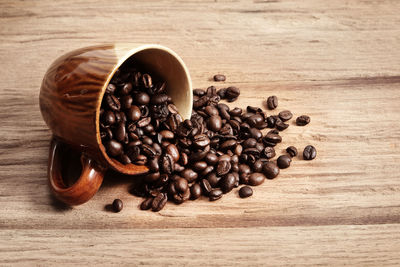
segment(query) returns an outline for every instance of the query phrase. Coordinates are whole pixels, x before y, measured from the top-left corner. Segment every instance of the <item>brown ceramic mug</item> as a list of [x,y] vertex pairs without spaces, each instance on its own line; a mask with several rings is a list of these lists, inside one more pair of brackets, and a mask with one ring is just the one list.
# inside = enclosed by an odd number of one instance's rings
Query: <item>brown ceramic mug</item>
[[[100,135],[99,116],[102,100],[106,87],[117,69],[127,60],[131,60],[142,65],[165,80],[167,85],[166,89],[183,118],[190,118],[192,107],[192,88],[189,72],[180,57],[170,49],[159,45],[143,45],[139,46],[114,44],[110,45],[96,46],[79,49],[68,53],[57,59],[49,68],[44,77],[40,92],[40,106],[43,118],[53,133],[49,154],[48,171],[49,184],[56,197],[67,204],[76,205],[86,202],[97,192],[103,180],[105,171],[109,168],[124,174],[131,175],[142,174],[148,171],[147,167],[130,164],[124,165],[108,156],[101,141]],[[81,152],[82,171],[78,180],[71,186],[66,186],[61,173],[61,156],[67,146]]]

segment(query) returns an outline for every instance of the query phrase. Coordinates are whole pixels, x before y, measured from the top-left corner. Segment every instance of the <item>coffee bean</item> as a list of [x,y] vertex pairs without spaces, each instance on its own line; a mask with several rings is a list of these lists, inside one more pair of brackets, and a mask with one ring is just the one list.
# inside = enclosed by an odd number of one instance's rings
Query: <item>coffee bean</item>
[[198,174],[196,172],[189,168],[184,169],[180,174],[180,175],[184,178],[190,183],[194,182],[198,177]]
[[242,144],[243,147],[246,148],[252,148],[256,146],[257,142],[257,140],[253,138],[249,138],[245,140]]
[[226,98],[226,94],[227,88],[222,88],[217,91],[217,95],[222,99],[225,99]]
[[166,151],[167,154],[171,155],[174,161],[174,162],[178,162],[179,158],[180,154],[179,156],[179,151],[177,147],[173,144],[171,144],[167,146],[165,151]]
[[278,119],[277,120],[275,124],[276,129],[279,129],[277,130],[282,131],[288,128],[289,126],[289,124],[284,123],[282,120]]
[[278,98],[275,96],[269,96],[267,100],[267,105],[268,109],[272,110],[276,108],[278,105]]
[[149,210],[152,206],[153,198],[151,197],[146,199],[141,203],[140,208],[142,210]]
[[265,176],[269,179],[272,179],[279,175],[279,169],[277,165],[275,163],[271,162],[267,162],[263,167],[263,172]]
[[233,87],[228,87],[226,91],[225,96],[228,102],[232,102],[236,100],[240,94],[240,92],[239,88],[235,87],[231,86]]
[[297,116],[296,123],[299,126],[304,126],[308,124],[309,122],[310,124],[310,117],[306,115],[302,115],[298,117]]
[[274,116],[271,116],[267,117],[266,121],[268,125],[269,128],[274,128],[277,120],[278,116],[272,115]]
[[159,157],[155,157],[148,162],[148,167],[151,173],[152,172],[158,172],[160,168],[159,165]]
[[317,153],[315,147],[311,146],[313,145],[309,145],[305,147],[303,153],[303,158],[306,160],[313,160],[316,156]]
[[163,207],[164,209],[165,204],[166,204],[168,199],[166,194],[164,193],[160,193],[153,199],[152,204],[152,211],[160,211]]
[[132,105],[134,106],[131,106],[127,113],[127,117],[130,121],[134,121],[135,122],[140,119],[141,115],[142,115],[140,110],[138,106]]
[[160,172],[152,172],[154,173],[149,173],[144,176],[144,181],[148,183],[151,183],[157,181],[160,177]]
[[150,97],[147,93],[143,92],[139,92],[133,96],[133,98],[134,102],[140,105],[147,105],[150,101]]
[[127,95],[131,92],[132,88],[132,84],[131,83],[127,83],[120,89],[119,93],[122,95]]
[[119,111],[121,107],[121,105],[118,99],[113,95],[106,95],[105,100],[109,108],[114,111]]
[[203,194],[207,196],[211,192],[212,188],[210,184],[207,179],[202,179],[200,183],[200,186],[201,184]]
[[142,78],[142,82],[145,88],[151,88],[152,86],[153,85],[151,76],[148,74],[143,74]]
[[147,157],[144,155],[138,155],[136,158],[134,163],[138,165],[145,165],[147,162]]
[[210,191],[208,195],[209,195],[209,200],[211,201],[215,201],[221,198],[222,198],[223,193],[222,190],[218,189],[214,189]]
[[154,158],[157,154],[157,153],[152,146],[146,144],[142,144],[142,150],[143,154],[147,155],[146,156],[150,158]]
[[267,145],[263,151],[263,156],[268,159],[275,157],[276,153],[275,154],[275,149],[272,147],[268,147]]
[[174,170],[174,161],[172,156],[168,154],[164,154],[163,156],[162,154],[160,161],[161,159],[161,169],[164,173],[171,174]]
[[208,125],[209,129],[215,132],[217,132],[221,129],[222,125],[222,121],[220,116],[216,115],[212,116],[208,119]]
[[207,154],[204,159],[208,164],[213,166],[214,165],[218,162],[218,156],[215,154],[210,152],[208,153]]
[[219,183],[220,183],[220,187],[223,193],[227,193],[231,191],[234,187],[235,185],[235,177],[232,173],[228,173],[221,179]]
[[118,141],[111,139],[113,140],[108,141],[105,146],[108,154],[109,154],[114,157],[118,156],[119,155],[123,152],[123,148],[121,144],[122,143],[116,142]]
[[210,139],[206,136],[208,135],[203,134],[199,134],[193,137],[193,144],[198,147],[200,148],[208,146],[210,143]]
[[261,139],[262,138],[262,134],[260,130],[256,128],[250,128],[249,132],[251,137],[257,140]]
[[194,89],[193,92],[194,95],[201,97],[201,96],[205,95],[205,90],[201,89]]
[[200,185],[200,184],[197,183],[193,184],[190,188],[190,193],[191,199],[196,200],[194,199],[198,199],[201,195],[202,193],[202,189]]
[[213,106],[206,106],[204,109],[205,113],[209,116],[219,115],[219,112],[217,108]]
[[269,143],[273,143],[276,144],[281,142],[282,141],[282,137],[278,134],[269,133],[263,137],[263,142]]
[[298,155],[298,153],[297,148],[293,146],[290,146],[286,148],[286,152],[288,153],[290,157],[294,157]]
[[215,81],[225,81],[226,79],[225,75],[220,74],[216,74],[216,76],[215,74],[213,78],[214,80]]
[[194,171],[198,172],[202,171],[208,167],[206,166],[208,166],[206,161],[201,161],[194,163],[193,166]]
[[292,161],[290,157],[286,155],[282,155],[280,156],[279,156],[277,160],[277,164],[280,169],[284,169],[289,167],[291,162]]
[[285,122],[286,121],[290,120],[293,116],[291,112],[289,110],[286,110],[282,111],[278,114],[280,119]]
[[258,160],[253,163],[252,168],[253,172],[262,172],[262,168],[264,163],[260,160]]
[[232,148],[236,146],[237,142],[237,141],[233,139],[229,139],[231,140],[228,140],[224,142],[220,145],[220,149],[223,150],[231,149]]
[[120,212],[123,208],[123,202],[119,199],[115,199],[112,204],[112,205],[114,212]]
[[253,115],[246,119],[246,121],[250,126],[251,127],[255,127],[259,124],[263,122],[264,120],[263,116],[259,115],[261,114],[256,114],[254,115]]
[[110,85],[109,83],[106,89],[106,93],[109,94],[114,94],[115,90],[116,90],[116,86],[115,85],[110,83]]
[[249,185],[256,186],[262,184],[266,178],[264,174],[257,172],[250,174],[249,179],[248,181]]
[[241,198],[245,198],[249,197],[253,195],[253,191],[251,187],[247,186],[243,186],[239,191],[239,195]]
[[230,162],[226,160],[222,160],[221,162],[220,160],[217,166],[216,171],[218,176],[222,176],[226,174],[230,171],[231,167],[231,163]]
[[160,134],[163,140],[164,139],[174,139],[175,136],[173,132],[169,130],[162,130],[160,133]]
[[150,102],[151,104],[158,105],[165,103],[168,101],[168,96],[165,94],[158,94],[153,96],[152,95]]

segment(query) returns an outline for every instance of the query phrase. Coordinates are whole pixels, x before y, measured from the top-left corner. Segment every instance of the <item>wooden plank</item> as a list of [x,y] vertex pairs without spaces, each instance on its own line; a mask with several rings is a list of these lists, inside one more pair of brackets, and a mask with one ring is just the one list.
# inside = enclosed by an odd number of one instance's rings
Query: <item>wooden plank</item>
[[34,230],[7,230],[0,232],[0,236],[3,241],[0,245],[0,265],[6,265],[81,265],[111,265],[192,266],[256,266],[319,265],[386,266],[394,266],[400,262],[399,252],[400,244],[393,244],[393,240],[400,238],[399,224],[395,225],[340,226],[284,227],[254,228],[170,229],[123,230],[115,229],[106,231],[100,230],[46,230],[38,232]]

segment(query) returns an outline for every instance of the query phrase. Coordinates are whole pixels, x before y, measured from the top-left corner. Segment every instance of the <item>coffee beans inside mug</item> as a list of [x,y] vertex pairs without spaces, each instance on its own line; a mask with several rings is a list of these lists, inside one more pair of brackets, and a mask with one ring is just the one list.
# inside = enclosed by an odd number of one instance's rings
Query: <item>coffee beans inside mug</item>
[[[243,108],[231,108],[220,101],[223,99],[231,103],[240,96],[240,89],[234,86],[218,89],[213,86],[203,89],[194,89],[193,111],[190,119],[184,120],[167,92],[168,84],[155,74],[145,71],[138,66],[122,66],[112,79],[106,89],[100,112],[100,137],[108,155],[123,164],[147,165],[149,171],[133,190],[136,195],[147,198],[140,204],[140,209],[158,211],[164,208],[168,200],[180,204],[190,199],[194,200],[204,196],[215,202],[241,184],[257,186],[263,183],[267,179],[272,179],[278,176],[280,168],[287,168],[297,152],[293,146],[287,150],[290,156],[283,155],[278,158],[278,166],[273,160],[276,154],[274,147],[283,141],[280,132],[289,127],[288,121],[293,117],[292,111],[283,110],[278,114],[268,116],[261,108],[250,106]],[[239,196],[243,198],[251,196],[253,192],[249,186],[240,188]],[[268,97],[267,105],[270,110],[277,108],[278,100],[276,96]],[[314,159],[316,152],[308,147],[303,154],[305,159]],[[310,120],[303,115],[296,123],[303,126]],[[214,81],[225,81],[225,75],[215,75]],[[265,132],[264,128],[276,128]]]

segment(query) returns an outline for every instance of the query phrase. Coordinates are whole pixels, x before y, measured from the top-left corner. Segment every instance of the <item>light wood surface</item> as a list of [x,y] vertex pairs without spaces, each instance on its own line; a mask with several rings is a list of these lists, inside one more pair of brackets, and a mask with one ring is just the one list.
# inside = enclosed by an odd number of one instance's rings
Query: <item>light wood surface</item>
[[[0,1],[0,265],[118,265],[349,265],[368,266],[400,264],[400,173],[400,27],[400,1],[311,0],[301,1],[202,1],[178,2],[155,1]],[[268,95],[278,95],[279,110],[290,109],[295,116],[306,114],[311,115],[311,123],[305,127],[290,126],[283,134],[284,142],[276,149],[281,154],[286,146],[294,145],[301,150],[310,143],[318,149],[317,159],[309,162],[296,158],[289,169],[283,170],[278,178],[256,187],[252,198],[239,200],[236,190],[213,204],[204,199],[187,202],[179,206],[169,203],[160,213],[144,212],[137,209],[141,199],[128,194],[132,178],[109,172],[101,189],[91,201],[81,206],[69,208],[54,200],[48,189],[46,175],[48,151],[51,134],[42,119],[38,104],[39,89],[44,73],[54,59],[66,52],[80,47],[111,42],[157,43],[170,47],[182,57],[190,70],[194,87],[235,85],[241,89],[241,97],[232,106],[261,105]],[[126,208],[119,214],[108,212],[105,207],[115,198],[122,198]],[[215,83],[210,80],[215,72],[228,75],[225,83]]]

